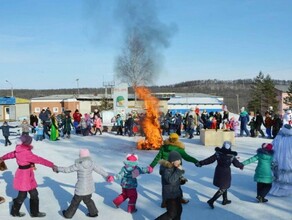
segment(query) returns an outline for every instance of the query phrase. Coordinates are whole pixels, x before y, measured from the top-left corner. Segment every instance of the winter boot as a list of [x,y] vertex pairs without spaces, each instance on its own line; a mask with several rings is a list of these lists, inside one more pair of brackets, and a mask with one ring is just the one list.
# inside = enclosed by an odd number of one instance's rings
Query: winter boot
[[63,217],[69,219],[73,218],[71,217],[67,217],[66,214],[66,210],[62,210]]
[[256,198],[257,198],[259,203],[263,203],[268,202],[268,199],[265,199],[265,198],[261,196],[257,196]]
[[128,204],[128,210],[126,210],[130,213],[134,213],[138,211],[137,210],[135,206],[135,204]]
[[184,198],[181,198],[181,204],[185,204],[189,203],[189,200]]
[[25,216],[25,213],[21,212],[19,212],[19,211],[21,207],[22,203],[19,203],[15,198],[13,201],[13,205],[12,205],[10,214],[15,217],[21,217]]
[[95,214],[93,215],[89,213],[87,213],[87,216],[90,217],[97,217],[98,215],[99,214]]
[[228,200],[227,197],[227,189],[223,194],[223,198],[222,205],[226,205],[231,203],[231,200]]
[[222,190],[218,190],[211,199],[207,201],[208,205],[213,209],[214,209],[214,204],[213,204],[223,193],[223,191]]
[[46,215],[46,213],[40,212],[39,211],[39,199],[30,199],[30,216],[33,217],[45,217]]

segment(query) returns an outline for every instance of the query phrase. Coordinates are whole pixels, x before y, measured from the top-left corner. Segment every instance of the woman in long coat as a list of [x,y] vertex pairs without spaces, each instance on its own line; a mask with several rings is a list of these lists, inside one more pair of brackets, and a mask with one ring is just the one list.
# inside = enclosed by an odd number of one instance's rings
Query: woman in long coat
[[232,202],[231,201],[227,199],[227,189],[230,188],[231,184],[231,167],[230,169],[231,164],[238,168],[243,169],[243,164],[242,164],[237,160],[236,155],[237,157],[237,152],[231,150],[231,142],[227,141],[226,140],[223,144],[222,148],[216,147],[215,149],[216,153],[211,156],[210,157],[198,162],[196,166],[201,166],[210,164],[216,161],[217,161],[217,167],[216,165],[213,181],[213,185],[217,186],[219,189],[210,200],[206,201],[213,210],[214,206],[213,203],[222,195],[223,195],[223,199],[222,204],[224,205],[229,204]]
[[19,191],[18,195],[14,200],[13,198],[13,203],[10,214],[13,216],[21,217],[25,215],[25,213],[19,212],[22,204],[27,196],[28,191],[30,195],[30,213],[31,217],[43,217],[47,214],[39,212],[39,200],[37,188],[37,183],[35,179],[34,172],[35,168],[34,164],[41,164],[45,166],[53,168],[54,164],[50,161],[47,160],[32,153],[32,144],[31,146],[32,138],[28,135],[24,135],[20,137],[21,143],[17,145],[15,150],[0,157],[0,162],[9,159],[13,159],[15,158],[19,167],[16,171],[13,183],[14,188]]

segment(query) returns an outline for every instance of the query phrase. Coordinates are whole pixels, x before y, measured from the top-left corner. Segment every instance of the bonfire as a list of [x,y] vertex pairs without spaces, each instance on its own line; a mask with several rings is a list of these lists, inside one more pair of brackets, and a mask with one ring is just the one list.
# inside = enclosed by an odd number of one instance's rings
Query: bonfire
[[145,110],[146,111],[145,116],[141,124],[143,130],[145,135],[145,140],[139,140],[137,144],[137,149],[144,150],[160,149],[160,147],[163,143],[163,139],[161,133],[160,125],[159,120],[159,100],[155,97],[151,95],[151,93],[147,88],[143,87],[136,87],[135,89],[136,95],[137,93],[138,98],[144,100],[144,104]]

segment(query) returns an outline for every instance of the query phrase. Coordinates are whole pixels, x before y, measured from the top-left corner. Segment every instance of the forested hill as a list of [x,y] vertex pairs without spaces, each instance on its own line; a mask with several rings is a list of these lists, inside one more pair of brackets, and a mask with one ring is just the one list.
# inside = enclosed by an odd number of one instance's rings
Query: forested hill
[[[239,98],[239,106],[246,106],[251,97],[250,90],[253,80],[251,79],[232,80],[228,81],[213,79],[215,80],[199,80],[183,82],[171,85],[159,86],[149,86],[148,88],[153,92],[165,92],[188,93],[202,93],[219,96],[223,97],[225,103],[228,107],[231,112],[237,112],[237,94]],[[77,91],[76,87],[71,89],[64,89],[34,90],[14,89],[14,96],[21,98],[30,99],[36,97],[46,96],[56,94],[77,94]],[[105,89],[103,88],[79,88],[80,94],[105,94]],[[275,85],[288,85],[292,81],[278,80],[273,80]],[[10,96],[11,92],[9,88],[9,90],[0,90],[0,96]],[[133,91],[130,87],[129,93],[133,93]]]

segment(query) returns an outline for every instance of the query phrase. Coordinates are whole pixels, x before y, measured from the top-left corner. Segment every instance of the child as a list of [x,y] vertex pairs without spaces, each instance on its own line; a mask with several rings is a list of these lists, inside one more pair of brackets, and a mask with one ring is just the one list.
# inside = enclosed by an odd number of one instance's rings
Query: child
[[0,129],[2,129],[2,133],[5,139],[5,146],[9,145],[7,144],[11,145],[12,144],[9,139],[10,133],[9,129],[11,128],[15,128],[19,126],[12,126],[8,125],[7,121],[4,121],[2,126],[0,126]]
[[227,141],[226,140],[223,144],[222,148],[216,147],[215,149],[216,153],[211,156],[210,157],[198,162],[197,165],[199,167],[205,165],[211,164],[217,160],[217,167],[216,165],[213,181],[213,185],[214,185],[220,188],[219,189],[210,200],[206,201],[213,210],[214,208],[214,204],[213,204],[222,194],[223,196],[223,200],[221,204],[226,205],[231,203],[231,201],[227,199],[227,189],[230,188],[231,182],[231,171],[230,167],[232,163],[235,167],[242,169],[243,165],[237,160],[236,155],[237,157],[237,152],[231,150],[231,146],[232,146],[231,142]]
[[175,151],[171,151],[168,156],[168,160],[163,160],[165,159],[160,160],[161,168],[160,172],[162,176],[163,196],[166,201],[166,207],[167,211],[163,214],[159,216],[156,220],[171,219],[180,219],[182,212],[182,206],[181,201],[182,197],[181,182],[182,175],[185,173],[181,165],[182,159],[181,155]]
[[106,172],[94,162],[91,160],[90,153],[88,149],[81,149],[79,154],[80,158],[76,159],[74,164],[68,167],[57,167],[53,170],[56,172],[70,173],[76,171],[77,173],[77,181],[74,196],[72,199],[71,203],[67,210],[63,210],[63,216],[66,218],[72,218],[74,215],[81,201],[83,201],[87,207],[89,212],[86,216],[93,217],[98,217],[98,211],[93,200],[91,198],[92,194],[95,190],[93,177],[92,174],[93,171],[103,176],[104,177],[108,177],[108,173]]
[[257,137],[256,132],[256,127],[255,118],[254,116],[248,124],[250,127],[250,133],[251,137]]
[[33,127],[34,129],[34,127],[30,125],[26,119],[23,119],[22,123],[18,126],[22,128],[22,135],[29,135],[29,131],[31,127],[31,130]]
[[140,174],[150,173],[153,171],[152,167],[144,167],[142,168],[138,166],[138,156],[134,154],[128,154],[126,158],[126,161],[124,161],[125,166],[123,166],[120,172],[114,176],[110,176],[108,179],[109,182],[111,182],[115,179],[121,179],[122,193],[112,201],[116,207],[119,207],[125,200],[129,198],[128,207],[127,211],[130,213],[133,213],[137,211],[136,207],[137,195],[137,191],[136,189],[138,184],[137,181],[136,177]]
[[[170,152],[173,151],[177,151],[185,161],[190,162],[195,164],[199,161],[197,159],[191,156],[185,151],[185,147],[183,143],[179,140],[179,136],[175,133],[171,133],[168,139],[164,141],[162,146],[161,146],[159,151],[153,160],[150,164],[150,165],[153,169],[161,159],[167,160]],[[163,192],[162,195],[162,199],[161,208],[165,208],[166,206],[166,202],[164,198],[163,197]],[[185,198],[182,197],[181,203],[186,204],[190,201],[189,200]]]
[[93,122],[94,124],[95,131],[94,135],[98,134],[97,133],[98,130],[101,136],[102,134],[102,130],[101,132],[102,125],[102,121],[101,117],[100,117],[97,115],[93,116],[95,117]]
[[70,138],[72,126],[73,128],[74,126],[72,122],[72,120],[69,114],[65,114],[65,116],[62,120],[63,136],[65,139],[65,134],[67,138]]
[[43,140],[44,132],[43,123],[39,123],[37,127],[35,128],[36,134],[36,141],[40,141],[38,140],[42,141]]
[[13,159],[15,158],[19,167],[16,172],[13,184],[15,189],[19,191],[18,195],[13,201],[13,202],[10,214],[15,217],[23,217],[26,213],[19,212],[20,208],[27,196],[27,191],[30,195],[30,213],[31,217],[43,217],[47,215],[43,212],[39,212],[39,200],[37,188],[37,184],[34,176],[34,172],[35,168],[34,164],[41,164],[45,166],[53,168],[54,164],[50,161],[47,160],[32,153],[33,146],[31,145],[32,139],[29,135],[22,135],[20,138],[20,143],[16,146],[16,150],[6,154],[0,158],[0,162],[9,159]]
[[257,154],[241,163],[245,166],[258,160],[258,163],[255,172],[254,179],[257,183],[257,198],[259,203],[264,203],[269,201],[264,197],[267,195],[271,188],[273,179],[271,167],[272,164],[274,151],[272,150],[273,146],[271,143],[263,143],[261,148],[257,149]]

